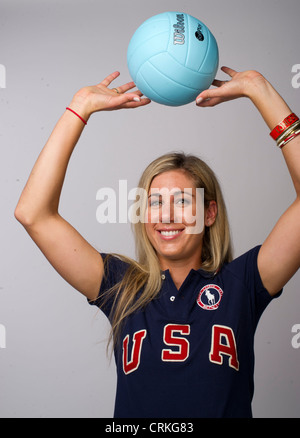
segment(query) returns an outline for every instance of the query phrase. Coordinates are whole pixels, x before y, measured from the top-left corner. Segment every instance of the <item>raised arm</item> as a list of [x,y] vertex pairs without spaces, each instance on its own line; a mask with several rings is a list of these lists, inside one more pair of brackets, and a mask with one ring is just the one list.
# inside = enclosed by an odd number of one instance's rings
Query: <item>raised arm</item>
[[[290,279],[300,267],[300,134],[290,141],[281,149],[295,188],[295,200],[283,214],[261,247],[258,258],[258,267],[264,285],[271,295],[275,295]],[[233,78],[229,81],[213,81],[217,89],[206,90],[197,97],[197,105],[203,107],[213,106],[226,101],[241,97],[248,97],[257,108],[271,131],[292,112],[286,103],[273,87],[262,75],[255,71],[238,72],[223,66],[222,70]]]
[[149,103],[149,99],[141,99],[140,91],[128,92],[136,86],[131,82],[115,89],[108,88],[112,81],[120,75],[116,71],[96,86],[86,87],[77,92],[68,107],[59,120],[35,164],[15,210],[15,217],[21,223],[43,253],[59,274],[75,288],[90,299],[96,298],[102,280],[103,270],[103,263],[100,255],[58,212],[60,196],[68,164],[73,151],[88,120],[93,112],[139,107]]

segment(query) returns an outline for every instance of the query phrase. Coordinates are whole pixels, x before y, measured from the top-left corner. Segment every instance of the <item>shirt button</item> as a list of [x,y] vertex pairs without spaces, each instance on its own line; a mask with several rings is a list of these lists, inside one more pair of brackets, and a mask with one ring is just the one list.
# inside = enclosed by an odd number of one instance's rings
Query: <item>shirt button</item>
[[165,274],[162,274],[161,276],[162,280],[165,280]]
[[174,302],[173,301],[175,300],[175,296],[171,296],[170,299],[170,301]]

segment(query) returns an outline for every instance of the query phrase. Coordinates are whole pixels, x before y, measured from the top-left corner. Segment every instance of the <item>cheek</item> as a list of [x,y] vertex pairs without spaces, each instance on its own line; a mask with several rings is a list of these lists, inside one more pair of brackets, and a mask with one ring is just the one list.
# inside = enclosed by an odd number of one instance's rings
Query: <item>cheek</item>
[[146,210],[145,215],[145,220],[146,224],[152,224],[159,223],[160,221],[160,212],[159,208],[152,208],[148,207]]
[[192,206],[185,207],[181,213],[183,222],[188,225],[193,225],[195,221],[195,213],[196,209],[191,205]]
[[145,223],[145,231],[148,238],[152,243],[155,232],[153,225],[154,224],[149,223]]
[[156,252],[158,250],[157,243],[155,236],[156,231],[154,229],[153,225],[150,223],[145,223],[145,232],[148,240]]
[[186,225],[192,227],[191,233],[197,233],[197,234],[202,232],[204,228],[204,207],[202,201],[201,203],[201,199],[197,199],[197,202],[192,205],[188,206],[184,209],[184,220]]

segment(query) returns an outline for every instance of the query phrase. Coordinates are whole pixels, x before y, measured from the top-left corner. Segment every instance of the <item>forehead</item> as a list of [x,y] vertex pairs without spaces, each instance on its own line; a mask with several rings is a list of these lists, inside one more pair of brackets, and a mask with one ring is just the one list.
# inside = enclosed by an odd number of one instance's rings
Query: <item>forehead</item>
[[150,189],[157,188],[157,189],[164,188],[168,188],[170,191],[173,188],[179,188],[183,190],[190,188],[197,188],[193,179],[185,170],[181,169],[173,170],[164,172],[154,177],[150,186]]

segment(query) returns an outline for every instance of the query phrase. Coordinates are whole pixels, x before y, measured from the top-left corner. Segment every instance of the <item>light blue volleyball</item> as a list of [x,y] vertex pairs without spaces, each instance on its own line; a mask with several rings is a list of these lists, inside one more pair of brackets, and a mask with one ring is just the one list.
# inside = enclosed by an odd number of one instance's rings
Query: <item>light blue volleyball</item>
[[215,38],[206,25],[196,18],[188,14],[180,12],[165,12],[152,17],[147,20],[136,30],[129,43],[127,54],[127,62],[129,71],[133,81],[145,96],[158,103],[170,106],[178,106],[187,104],[195,100],[199,93],[210,87],[215,77],[218,68],[219,58],[218,46]]

